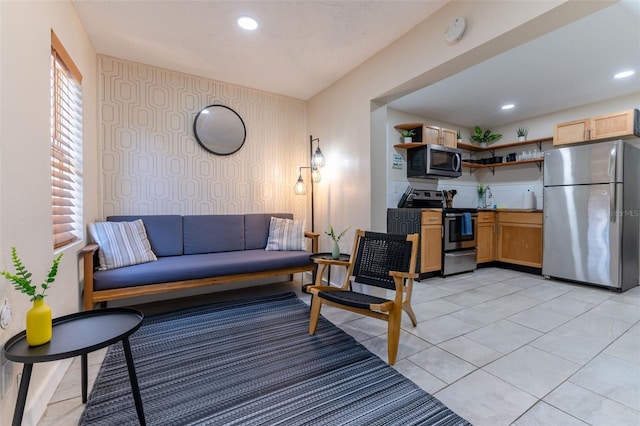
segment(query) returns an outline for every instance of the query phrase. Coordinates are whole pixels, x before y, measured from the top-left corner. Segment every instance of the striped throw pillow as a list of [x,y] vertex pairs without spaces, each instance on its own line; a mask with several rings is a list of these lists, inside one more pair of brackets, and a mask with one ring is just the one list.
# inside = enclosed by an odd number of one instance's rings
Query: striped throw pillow
[[298,221],[290,219],[271,217],[268,240],[265,250],[272,251],[300,251],[305,250],[304,221]]
[[89,224],[89,231],[95,243],[100,246],[98,254],[100,266],[99,270],[105,270],[144,263],[158,260],[151,248],[146,232],[143,221],[139,219],[131,222],[98,222]]

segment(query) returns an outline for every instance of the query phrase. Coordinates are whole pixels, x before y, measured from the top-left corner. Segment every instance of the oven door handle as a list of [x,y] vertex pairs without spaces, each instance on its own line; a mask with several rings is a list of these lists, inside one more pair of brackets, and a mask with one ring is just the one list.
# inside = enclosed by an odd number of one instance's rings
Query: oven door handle
[[456,257],[469,256],[471,253],[476,252],[476,248],[472,248],[474,249],[469,249],[461,251],[451,252],[445,252],[445,256],[452,257]]

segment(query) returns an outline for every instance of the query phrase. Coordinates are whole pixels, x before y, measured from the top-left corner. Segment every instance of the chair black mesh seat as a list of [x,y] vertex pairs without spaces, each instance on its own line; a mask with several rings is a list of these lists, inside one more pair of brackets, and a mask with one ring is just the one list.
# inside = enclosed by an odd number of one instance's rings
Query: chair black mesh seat
[[324,299],[340,304],[362,309],[369,309],[369,304],[380,304],[388,301],[388,299],[351,291],[322,291],[318,293],[318,296]]

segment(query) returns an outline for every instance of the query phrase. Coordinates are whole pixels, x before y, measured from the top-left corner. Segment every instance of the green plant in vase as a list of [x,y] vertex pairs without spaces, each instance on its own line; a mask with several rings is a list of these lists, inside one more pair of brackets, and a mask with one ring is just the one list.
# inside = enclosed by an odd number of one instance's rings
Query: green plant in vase
[[403,130],[402,132],[402,136],[404,140],[405,143],[409,143],[412,142],[412,138],[415,134],[414,128],[409,130]]
[[26,321],[26,337],[27,343],[31,346],[36,346],[41,345],[50,341],[52,334],[52,319],[51,308],[44,303],[45,293],[53,283],[57,274],[60,261],[63,255],[62,253],[53,259],[53,263],[44,281],[40,285],[40,290],[37,285],[33,285],[31,279],[32,275],[27,269],[19,257],[16,248],[12,246],[11,251],[12,262],[16,272],[15,274],[5,271],[0,272],[0,274],[13,283],[15,289],[23,293],[28,295],[33,303],[33,307],[27,312]]
[[330,225],[329,230],[324,233],[329,236],[333,240],[334,244],[332,250],[332,259],[338,259],[340,255],[340,250],[339,243],[341,239],[350,228],[350,226],[338,234],[336,234],[332,225]]
[[484,131],[479,127],[475,125],[474,131],[471,135],[471,139],[476,142],[482,147],[486,147],[489,144],[501,138],[503,134],[492,134],[492,130],[488,129]]
[[485,200],[484,202],[486,192],[486,188],[482,184],[478,184],[477,187],[478,200],[477,203],[478,208],[485,208]]
[[528,134],[528,129],[525,127],[520,127],[516,130],[517,136],[519,141],[525,141]]

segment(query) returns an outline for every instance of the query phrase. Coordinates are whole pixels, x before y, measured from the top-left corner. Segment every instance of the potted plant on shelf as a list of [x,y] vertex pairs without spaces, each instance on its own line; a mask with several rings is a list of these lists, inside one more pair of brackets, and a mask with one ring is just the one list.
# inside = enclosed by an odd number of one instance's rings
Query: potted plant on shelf
[[475,126],[474,132],[471,136],[471,139],[479,144],[480,147],[487,147],[487,145],[502,137],[502,134],[492,134],[492,131],[488,129],[484,131],[479,127]]
[[339,243],[344,234],[351,228],[349,227],[343,230],[343,231],[336,235],[334,229],[331,224],[329,230],[324,233],[329,236],[334,242],[332,250],[332,259],[339,259],[340,255],[340,250]]
[[412,129],[408,130],[403,130],[402,132],[402,136],[404,139],[404,143],[412,143],[412,138],[415,134],[414,130]]
[[457,142],[459,143],[463,142],[462,139],[461,132],[458,128],[457,133]]
[[528,129],[525,127],[519,127],[516,132],[517,133],[518,141],[521,142],[525,141],[528,133]]
[[59,264],[63,254],[62,253],[53,259],[53,264],[47,275],[45,281],[40,284],[41,290],[38,291],[37,286],[31,284],[31,278],[32,274],[26,269],[18,255],[15,247],[11,247],[11,254],[12,262],[16,273],[14,274],[4,271],[0,272],[0,274],[13,283],[15,289],[30,296],[30,300],[33,301],[33,307],[26,313],[26,339],[29,346],[36,346],[44,344],[50,341],[52,336],[52,317],[51,308],[44,303],[45,292],[51,285],[54,281],[57,274]]

